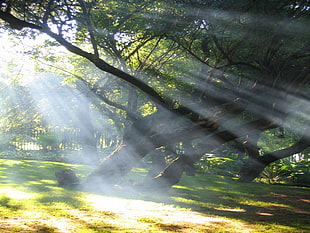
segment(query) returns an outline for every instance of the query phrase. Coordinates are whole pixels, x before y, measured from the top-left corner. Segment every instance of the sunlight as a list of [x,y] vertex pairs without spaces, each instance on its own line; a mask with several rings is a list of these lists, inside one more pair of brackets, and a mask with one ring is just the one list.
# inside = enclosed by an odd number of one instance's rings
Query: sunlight
[[[200,224],[205,225],[218,223],[227,224],[227,226],[237,228],[243,229],[244,228],[243,224],[239,223],[239,222],[219,217],[211,217],[205,214],[200,213],[192,211],[188,209],[183,208],[175,207],[171,205],[167,205],[160,203],[138,200],[123,199],[119,198],[110,197],[95,195],[88,195],[85,199],[85,201],[90,203],[96,210],[112,212],[122,216],[123,220],[124,219],[138,220],[142,218],[153,219],[160,219],[164,223],[166,222],[179,224],[181,223],[196,224]],[[240,210],[239,212],[244,212]]]
[[193,191],[194,189],[187,186],[175,185],[174,184],[173,188],[179,189],[183,190],[181,189]]
[[228,208],[213,208],[216,210],[224,211],[233,212],[237,212],[241,213],[248,212],[244,209],[240,209]]
[[[97,140],[94,136],[95,132],[105,128],[106,125],[109,124],[104,114],[102,114],[92,105],[93,101],[92,97],[86,87],[81,91],[63,82],[64,77],[50,73],[39,73],[35,82],[28,82],[27,86],[31,92],[32,98],[36,104],[37,111],[41,114],[44,121],[48,123],[49,127],[49,132],[55,140],[55,146],[63,145],[67,141],[65,130],[71,130],[77,133],[76,140],[72,152],[77,151],[83,154],[83,149],[90,147],[96,148],[97,144]],[[94,163],[98,158],[95,151],[91,153],[89,150],[87,156],[72,158],[75,162],[80,162]],[[59,149],[58,147],[53,149]]]
[[[1,1],[0,17],[12,31],[1,27],[0,44],[0,85],[2,101],[0,105],[0,156],[3,161],[0,165],[0,224],[0,231],[17,227],[39,232],[91,232],[95,231],[118,232],[197,232],[270,232],[282,228],[302,229],[306,227],[309,201],[305,189],[286,185],[303,185],[307,174],[309,158],[304,148],[308,146],[309,132],[304,132],[310,121],[310,102],[305,49],[308,44],[304,40],[308,28],[306,12],[300,12],[297,2],[278,4],[272,1],[265,5],[256,1],[233,3],[229,1],[56,1],[45,2]],[[284,185],[264,186],[255,182],[260,179],[263,183],[273,175]],[[268,178],[265,173],[272,165],[277,165]],[[57,164],[47,164],[46,160],[64,162]],[[277,196],[273,191],[280,193],[287,196]],[[292,156],[298,152],[304,156]],[[243,182],[254,182],[250,184],[236,183]],[[90,165],[84,167],[76,163]]]
[[[36,229],[43,225],[47,228],[70,233],[84,230],[87,232],[88,227],[97,227],[91,229],[107,229],[112,231],[118,229],[129,232],[134,230],[144,233],[146,228],[151,232],[177,232],[181,231],[185,233],[212,231],[217,232],[231,229],[231,232],[269,232],[263,230],[270,229],[272,222],[276,222],[285,213],[297,213],[306,217],[309,213],[306,209],[307,200],[305,195],[298,196],[303,189],[289,186],[281,189],[290,195],[276,191],[274,187],[266,186],[267,190],[261,192],[260,186],[254,184],[247,190],[258,189],[253,193],[243,194],[242,203],[238,203],[240,192],[231,192],[225,200],[225,205],[222,198],[226,190],[236,190],[240,186],[235,183],[230,183],[228,178],[204,176],[198,182],[197,177],[191,178],[190,185],[182,182],[179,186],[184,188],[174,188],[181,191],[178,195],[181,199],[172,198],[167,193],[162,196],[135,193],[134,197],[138,199],[128,199],[63,189],[55,186],[55,192],[51,189],[44,191],[40,190],[33,194],[14,189],[10,185],[22,186],[26,181],[13,181],[16,183],[1,186],[0,193],[9,200],[15,198],[4,208],[4,212],[0,212],[0,224],[5,227],[14,226],[22,226],[28,229]],[[39,172],[34,173],[32,169],[26,169],[26,176],[29,182],[36,180],[46,183],[53,183],[47,177],[52,174],[46,174],[46,165],[65,166],[69,169],[72,165],[68,164],[39,161],[23,161],[25,167],[35,166]],[[259,216],[267,218],[271,221],[261,226],[250,222]],[[295,228],[286,225],[280,221],[274,229],[281,227],[289,229],[283,232],[294,232]],[[227,181],[220,190],[216,191],[206,188],[221,185],[217,182],[223,179]],[[129,195],[127,190],[118,190],[120,195]],[[13,164],[8,160],[4,160],[4,165]],[[188,192],[188,197],[184,198],[182,191]],[[292,204],[282,202],[292,198]],[[15,207],[19,207],[18,211],[11,211]],[[301,206],[291,207],[299,202]],[[198,212],[194,211],[188,207],[202,211]],[[261,199],[259,203],[252,198]],[[145,201],[140,199],[155,200],[157,201]],[[193,198],[192,202],[188,202],[189,198]],[[272,195],[268,195],[272,192],[278,192]],[[27,200],[18,201],[21,199],[31,199]],[[4,205],[7,199],[3,199]],[[274,214],[272,220],[270,214]],[[29,178],[34,175],[35,179]],[[201,193],[202,189],[207,192]],[[266,205],[260,203],[265,201]],[[19,213],[23,213],[21,218]],[[17,162],[16,166],[21,165]],[[38,208],[33,209],[34,205]]]
[[[6,31],[0,33],[0,46],[1,52],[0,63],[0,67],[4,68],[4,70],[7,70],[6,66],[15,65],[14,69],[10,69],[10,75],[6,78],[2,76],[0,80],[9,84],[15,79],[19,81],[23,84],[27,84],[36,80],[37,76],[36,71],[38,64],[32,56],[36,57],[45,56],[42,54],[36,54],[38,49],[47,48],[46,41],[52,41],[47,35],[43,34],[38,35],[34,38],[24,37],[19,37],[11,35]],[[52,51],[48,52],[57,55],[62,55],[65,53],[69,53],[61,46],[54,46]],[[42,53],[47,50],[43,50]]]
[[275,215],[271,213],[261,212],[256,212],[257,215],[266,216],[273,216]]
[[133,213],[137,214],[142,215],[144,211],[152,211],[152,209],[158,211],[164,207],[167,208],[171,208],[161,204],[150,202],[139,200],[124,199],[118,198],[110,197],[95,195],[88,195],[85,201],[90,202],[93,207],[98,210],[105,211],[112,211],[118,213],[129,214],[127,213],[133,214]]
[[[77,223],[74,223],[71,219],[60,217],[56,217],[47,215],[47,213],[41,212],[28,211],[24,211],[24,216],[23,221],[25,221],[25,218],[28,223],[31,223],[32,221],[41,223],[42,224],[46,224],[44,225],[49,226],[53,229],[57,228],[57,231],[64,233],[72,233],[72,227]],[[54,230],[53,231],[50,232],[54,232]]]
[[11,198],[16,199],[30,199],[35,197],[36,195],[37,194],[31,193],[23,192],[16,189],[10,188],[1,188],[0,193],[0,194],[5,195],[6,195]]
[[18,164],[23,164],[23,161],[13,160],[7,160],[9,161],[5,161],[2,163],[8,166],[13,167]]
[[0,45],[1,53],[0,64],[3,68],[10,63],[14,64],[15,68],[10,70],[11,74],[10,77],[6,78],[1,77],[2,81],[6,80],[7,84],[11,83],[12,79],[19,79],[26,83],[34,79],[35,75],[33,75],[34,63],[26,53],[27,51],[31,49],[34,44],[40,40],[35,41],[31,39],[20,39],[9,35],[7,31],[1,33],[0,40]]
[[[282,90],[262,85],[255,85],[255,90],[251,88],[253,80],[245,80],[250,83],[247,85],[248,90],[241,93],[249,106],[247,107],[247,111],[256,116],[268,119],[270,121],[288,128],[298,135],[302,134],[304,129],[300,125],[300,119],[310,120],[310,101],[307,97],[306,99],[307,93],[302,93],[298,96],[286,92],[284,86]],[[219,84],[213,84],[210,82],[206,86],[207,81],[203,74],[196,78],[195,91],[202,93],[207,93],[207,97],[212,99],[213,98],[218,101],[229,102],[236,99],[232,98],[235,94],[231,93],[223,94],[217,86]],[[181,104],[202,115],[209,117],[215,114],[214,109],[202,108],[201,103],[199,103],[191,96],[183,95],[180,99]],[[244,136],[244,128],[236,127],[234,126],[240,126],[240,120],[237,116],[233,117],[230,116],[222,125],[222,130],[227,130],[241,136]],[[196,71],[190,72],[184,67],[172,62],[174,69],[184,71],[182,77],[178,77],[185,83],[190,83],[195,74]],[[224,84],[220,79],[217,79],[217,75],[213,75],[214,81]],[[229,77],[235,75],[228,72],[222,73]],[[255,96],[251,96],[253,91],[259,92]],[[288,117],[284,119],[283,116],[288,112]],[[200,63],[198,61],[193,63],[195,66]],[[249,128],[250,132],[253,129]],[[263,95],[259,94],[261,91]],[[208,68],[208,69],[212,70],[214,69]]]

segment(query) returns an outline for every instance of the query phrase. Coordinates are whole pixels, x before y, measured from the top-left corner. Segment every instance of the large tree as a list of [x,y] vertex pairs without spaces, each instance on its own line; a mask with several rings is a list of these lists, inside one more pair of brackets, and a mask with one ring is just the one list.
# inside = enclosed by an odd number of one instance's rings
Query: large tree
[[[113,184],[117,182],[146,155],[158,148],[164,148],[176,156],[167,166],[159,166],[157,176],[148,178],[143,184],[152,187],[161,187],[166,188],[178,182],[183,172],[191,168],[203,155],[228,142],[244,151],[248,158],[240,172],[240,181],[248,182],[257,177],[264,167],[277,160],[302,151],[310,145],[309,132],[309,33],[306,29],[309,10],[308,1],[285,1],[281,0],[243,1],[230,0],[220,1],[181,0],[163,1],[159,0],[145,1],[86,1],[82,0],[14,1],[1,1],[0,16],[11,28],[28,32],[33,31],[46,34],[73,53],[84,58],[95,65],[98,69],[111,75],[103,78],[118,78],[117,83],[127,95],[126,103],[117,103],[107,95],[99,80],[80,79],[86,83],[97,98],[125,112],[130,123],[126,130],[121,145],[88,177],[87,182],[101,181]],[[256,143],[261,133],[276,128],[293,131],[299,138],[292,146],[270,153],[262,154]],[[149,104],[153,110],[150,115],[139,113],[139,106]],[[291,126],[291,121],[303,123],[305,130],[295,130]],[[176,150],[176,145],[182,145],[182,152]]]

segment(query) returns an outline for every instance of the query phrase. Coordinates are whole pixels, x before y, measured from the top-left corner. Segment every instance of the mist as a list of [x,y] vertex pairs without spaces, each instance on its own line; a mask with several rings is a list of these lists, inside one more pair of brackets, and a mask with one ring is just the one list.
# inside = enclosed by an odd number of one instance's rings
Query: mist
[[[127,1],[61,1],[37,2],[30,6],[23,1],[4,1],[0,7],[0,15],[6,24],[1,28],[0,93],[0,161],[0,213],[1,223],[16,216],[27,219],[37,215],[54,223],[40,221],[40,226],[30,223],[29,230],[37,230],[46,223],[48,231],[70,232],[81,227],[81,232],[104,230],[115,232],[127,231],[176,232],[228,231],[235,228],[237,232],[275,230],[274,225],[292,233],[306,221],[309,211],[305,210],[309,198],[305,194],[309,181],[310,112],[307,17],[309,8],[298,2],[291,3],[272,1],[265,5],[258,1],[212,1],[208,2],[196,1],[149,2]],[[293,214],[297,216],[295,222],[287,221]],[[4,229],[13,229],[8,224]],[[174,220],[169,214],[177,216]],[[6,28],[11,26],[15,31]]]

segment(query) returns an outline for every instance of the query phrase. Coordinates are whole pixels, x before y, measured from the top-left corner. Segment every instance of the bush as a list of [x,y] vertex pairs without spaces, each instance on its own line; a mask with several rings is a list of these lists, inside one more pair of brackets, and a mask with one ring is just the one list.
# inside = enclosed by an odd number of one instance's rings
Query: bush
[[0,137],[0,149],[1,151],[6,150],[11,150],[16,149],[15,144],[14,146],[11,142],[13,141],[14,137],[15,136],[5,133],[3,133]]
[[238,176],[239,171],[243,163],[240,159],[230,158],[226,157],[212,156],[204,156],[200,161],[195,164],[195,168],[196,167],[198,172],[206,173],[208,174],[219,175],[235,177]]
[[277,183],[296,184],[300,185],[309,186],[310,184],[310,161],[306,159],[303,159],[295,161],[290,161],[286,159],[284,159],[276,162],[266,167],[262,173],[261,174],[260,181],[266,182],[269,183]]
[[42,145],[45,150],[53,150],[57,149],[59,143],[57,137],[54,135],[51,134],[47,135],[40,135],[37,140],[37,142],[41,145]]

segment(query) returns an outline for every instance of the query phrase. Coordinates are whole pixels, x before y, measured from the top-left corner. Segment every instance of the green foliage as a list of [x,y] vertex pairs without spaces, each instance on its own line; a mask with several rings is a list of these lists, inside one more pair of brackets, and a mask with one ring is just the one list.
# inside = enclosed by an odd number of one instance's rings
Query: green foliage
[[241,160],[237,158],[239,156],[235,155],[228,156],[226,157],[213,155],[211,156],[205,156],[201,158],[199,162],[195,163],[195,167],[196,167],[198,172],[206,173],[207,174],[220,175],[233,177],[237,177],[240,169],[243,164]]
[[15,147],[12,143],[12,142],[14,138],[14,136],[7,133],[4,133],[0,135],[0,150],[2,151],[7,150],[11,150],[15,149]]
[[309,186],[310,184],[310,161],[307,159],[301,159],[290,161],[290,159],[283,159],[278,161],[267,166],[261,174],[261,178],[257,179],[263,182],[266,182],[270,184],[273,183],[278,183],[295,184]]
[[45,135],[39,135],[38,140],[37,138],[37,142],[41,145],[46,149],[51,149],[49,150],[57,149],[58,143],[59,145],[59,140],[57,136],[52,134],[47,134]]
[[1,91],[0,96],[2,100],[2,103],[0,107],[0,131],[4,133],[8,132],[12,134],[16,134],[27,131],[33,127],[36,127],[41,119],[41,115],[37,113],[34,102],[29,91],[26,87],[19,84],[15,84],[7,85],[0,82]]
[[227,143],[222,146],[214,150],[209,154],[204,155],[199,161],[195,163],[198,172],[206,173],[207,174],[220,175],[232,177],[238,177],[240,169],[244,163],[244,153],[237,148],[234,143]]
[[288,171],[286,166],[281,166],[281,164],[279,164],[273,165],[275,164],[267,166],[261,174],[261,177],[263,181],[266,180],[269,184],[278,183],[290,174],[290,172]]
[[277,128],[275,129],[267,130],[262,133],[257,144],[260,149],[261,147],[261,153],[268,153],[282,149],[286,148],[293,145],[298,139],[298,137],[289,129],[282,129],[283,131],[283,135],[282,135],[280,130],[281,129]]

